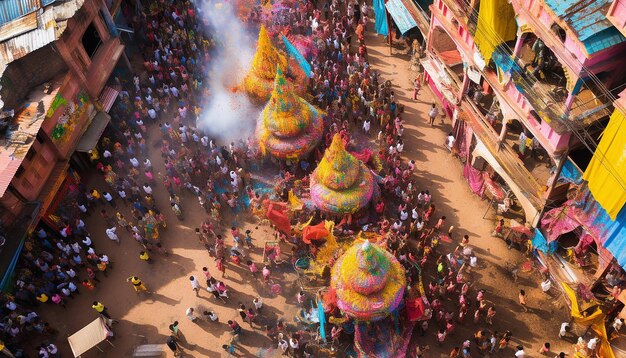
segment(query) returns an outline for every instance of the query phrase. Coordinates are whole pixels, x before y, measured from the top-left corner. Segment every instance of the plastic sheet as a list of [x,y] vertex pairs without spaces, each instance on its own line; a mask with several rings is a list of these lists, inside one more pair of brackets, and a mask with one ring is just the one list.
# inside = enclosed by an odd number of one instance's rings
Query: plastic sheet
[[589,188],[595,199],[606,211],[613,221],[626,202],[626,149],[626,129],[623,124],[626,119],[625,115],[616,109],[613,113],[598,145],[592,159],[583,175],[583,179],[587,180]]

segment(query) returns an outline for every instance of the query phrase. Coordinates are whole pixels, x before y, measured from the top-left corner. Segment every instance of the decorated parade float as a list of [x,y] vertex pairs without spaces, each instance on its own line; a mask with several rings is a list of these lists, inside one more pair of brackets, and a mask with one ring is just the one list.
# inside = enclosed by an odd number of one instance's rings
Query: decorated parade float
[[370,202],[374,194],[374,179],[369,169],[353,155],[346,151],[344,144],[339,134],[335,134],[331,144],[326,150],[322,159],[310,177],[310,196],[315,206],[324,212],[334,214],[353,214],[366,207]]
[[321,111],[316,108],[297,95],[287,80],[280,66],[276,70],[273,90],[270,98],[260,115],[257,124],[257,138],[262,152],[278,159],[296,159],[305,157],[320,143],[323,133],[323,123]]
[[[288,58],[273,45],[265,26],[261,25],[257,45],[257,49],[254,55],[250,69],[244,78],[241,85],[252,101],[258,104],[264,104],[270,97],[273,91],[276,72],[278,67],[286,71],[289,77],[295,78],[298,84],[295,88],[297,93],[302,94],[307,90],[305,85],[299,83],[305,81],[305,76],[300,68],[296,63],[291,67]],[[292,71],[288,71],[289,67]]]
[[335,305],[345,315],[354,321],[355,328],[354,342],[355,348],[360,357],[398,357],[403,356],[402,351],[403,342],[399,334],[398,309],[402,301],[406,286],[405,270],[394,256],[376,244],[372,244],[367,240],[358,240],[339,257],[332,269],[331,278],[331,294],[326,297],[333,297],[337,302],[325,302],[326,305]]

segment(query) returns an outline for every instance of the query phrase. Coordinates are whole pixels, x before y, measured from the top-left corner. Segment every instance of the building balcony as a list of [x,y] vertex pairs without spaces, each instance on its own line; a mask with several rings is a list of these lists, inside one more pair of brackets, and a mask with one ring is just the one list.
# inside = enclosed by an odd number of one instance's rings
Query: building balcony
[[450,57],[436,52],[428,53],[426,58],[421,61],[432,86],[437,86],[436,90],[449,102],[454,101],[460,119],[465,120],[471,127],[479,143],[474,154],[485,159],[507,184],[524,209],[527,221],[533,222],[545,204],[544,196],[546,187],[539,183],[545,183],[547,179],[546,170],[538,167],[534,161],[530,160],[522,161],[514,147],[514,140],[510,138],[501,138],[496,130],[489,122],[482,109],[466,96],[459,101],[455,100],[462,91],[462,82],[459,76],[459,71],[454,69],[456,66],[449,67],[441,58]]
[[[529,130],[551,157],[557,156],[559,151],[566,147],[569,140],[569,134],[558,134],[547,121],[542,121],[534,117],[531,112],[534,108],[532,104],[518,88],[510,80],[502,84],[497,74],[485,66],[481,72],[483,78],[493,90],[501,105],[504,112],[511,118],[520,120],[525,127]],[[479,55],[472,36],[465,23],[459,21],[455,16],[455,12],[450,10],[447,3],[452,2],[458,6],[454,0],[436,0],[431,9],[433,18],[431,26],[433,29],[440,26],[454,42],[462,57],[468,64],[477,69],[483,68],[475,61]]]

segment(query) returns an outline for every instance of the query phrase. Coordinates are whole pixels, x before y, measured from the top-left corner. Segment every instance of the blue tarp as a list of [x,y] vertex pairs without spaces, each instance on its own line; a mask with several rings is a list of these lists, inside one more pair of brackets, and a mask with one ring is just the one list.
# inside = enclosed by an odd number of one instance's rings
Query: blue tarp
[[577,166],[568,158],[564,164],[561,171],[560,175],[559,180],[577,184],[582,184],[582,174]]
[[587,229],[602,242],[604,247],[613,255],[621,266],[626,269],[626,204],[619,212],[615,220],[611,220],[608,214],[594,198],[587,188],[587,192],[582,203],[576,203],[576,206],[581,205],[584,212],[588,214],[592,222],[591,227]]
[[373,5],[375,16],[375,29],[377,33],[384,36],[388,36],[388,26],[385,5],[383,0],[373,0]]
[[387,10],[393,19],[398,28],[402,34],[406,33],[409,30],[417,26],[417,24],[415,20],[404,5],[401,0],[389,0],[385,5]]
[[556,240],[548,244],[546,239],[538,227],[534,232],[534,236],[532,239],[532,244],[534,248],[545,253],[551,254],[555,252],[558,246]]

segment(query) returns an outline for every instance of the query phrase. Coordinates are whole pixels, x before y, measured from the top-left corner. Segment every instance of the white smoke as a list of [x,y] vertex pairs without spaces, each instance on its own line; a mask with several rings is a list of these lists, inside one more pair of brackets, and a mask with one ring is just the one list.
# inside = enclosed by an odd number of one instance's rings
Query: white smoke
[[241,82],[250,67],[255,49],[255,41],[247,32],[244,25],[237,16],[236,11],[231,4],[212,0],[202,2],[200,16],[211,29],[218,44],[211,55],[209,66],[208,81],[211,97],[199,117],[197,123],[198,127],[209,135],[225,140],[244,138],[251,134],[255,127],[255,122],[259,114],[259,109],[250,103],[245,93],[241,91],[235,92],[231,90]]

